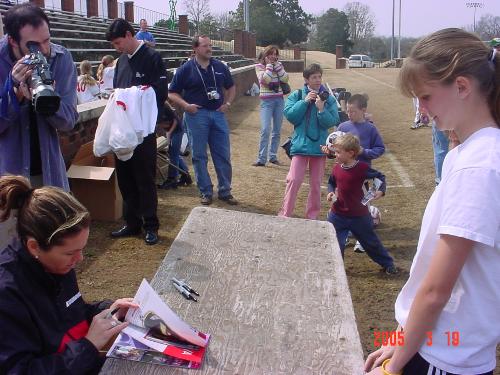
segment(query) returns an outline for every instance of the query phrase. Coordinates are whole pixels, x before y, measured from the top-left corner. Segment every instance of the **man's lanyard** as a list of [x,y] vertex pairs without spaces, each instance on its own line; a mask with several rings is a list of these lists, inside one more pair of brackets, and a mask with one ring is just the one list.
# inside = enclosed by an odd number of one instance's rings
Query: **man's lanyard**
[[[193,61],[200,77],[202,81],[203,85],[205,89],[205,92],[208,92],[208,90],[203,78],[200,70],[199,69],[197,64],[196,61]],[[215,76],[215,74],[214,69],[212,64],[211,67],[213,75],[214,83],[216,91],[217,89],[217,84]]]

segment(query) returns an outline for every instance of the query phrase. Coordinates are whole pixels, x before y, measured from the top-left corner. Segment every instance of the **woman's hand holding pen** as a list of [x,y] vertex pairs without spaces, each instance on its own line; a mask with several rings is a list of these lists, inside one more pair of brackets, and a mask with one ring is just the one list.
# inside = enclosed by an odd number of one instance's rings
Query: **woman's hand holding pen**
[[112,314],[115,318],[119,320],[123,320],[129,308],[137,308],[140,306],[135,303],[134,304],[133,298],[124,298],[120,299],[117,299],[111,306],[109,311],[113,311],[117,309],[116,313]]

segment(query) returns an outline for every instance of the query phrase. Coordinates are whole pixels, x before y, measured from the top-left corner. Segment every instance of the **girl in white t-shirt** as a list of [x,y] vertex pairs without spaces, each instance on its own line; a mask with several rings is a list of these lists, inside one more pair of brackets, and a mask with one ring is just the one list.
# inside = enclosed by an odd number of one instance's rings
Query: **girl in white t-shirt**
[[97,71],[97,76],[100,86],[101,92],[110,92],[113,88],[113,81],[116,61],[113,56],[109,55],[105,55],[102,59]]
[[439,130],[452,130],[461,143],[448,153],[444,162],[441,181],[429,201],[423,217],[418,245],[408,280],[397,298],[395,309],[398,330],[392,343],[369,355],[364,368],[371,374],[402,374],[406,375],[447,374],[473,375],[491,374],[496,365],[496,347],[500,341],[500,131],[500,54],[496,54],[474,35],[459,29],[444,29],[421,39],[412,50],[401,69],[399,84],[405,95],[418,97],[421,106],[434,120]]
[[78,104],[81,104],[100,99],[99,98],[100,91],[98,82],[93,78],[92,73],[92,68],[90,62],[87,60],[83,60],[80,64],[80,71],[81,75],[77,78],[77,94]]

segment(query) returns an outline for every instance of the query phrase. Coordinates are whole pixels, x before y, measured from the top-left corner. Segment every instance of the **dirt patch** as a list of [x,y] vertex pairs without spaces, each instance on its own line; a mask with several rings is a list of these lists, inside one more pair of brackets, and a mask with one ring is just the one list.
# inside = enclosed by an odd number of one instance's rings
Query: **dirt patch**
[[[434,188],[434,175],[430,129],[409,130],[413,117],[411,100],[401,96],[395,87],[398,69],[375,69],[339,70],[331,69],[336,62],[325,54],[311,54],[307,57],[325,65],[324,80],[334,87],[345,87],[354,93],[366,93],[370,96],[369,109],[392,157],[385,155],[374,162],[374,167],[386,174],[388,186],[386,197],[376,203],[382,214],[382,223],[377,231],[386,247],[390,250],[402,272],[396,277],[387,277],[366,255],[354,253],[351,246],[346,249],[345,266],[351,292],[359,331],[365,353],[373,351],[373,330],[389,331],[395,329],[394,304],[397,295],[406,280],[416,248],[423,210]],[[81,290],[87,300],[133,296],[142,278],[151,279],[192,208],[199,205],[198,191],[195,186],[166,191],[159,191],[160,244],[147,247],[141,237],[116,240],[109,239],[109,232],[121,225],[98,222],[93,223],[85,259],[78,271]],[[230,207],[216,200],[213,206],[266,214],[276,214],[281,205],[289,161],[281,150],[279,156],[284,166],[251,167],[257,156],[260,124],[259,113],[259,98],[243,97],[233,105],[228,117],[231,128],[231,137],[233,172],[233,194],[240,202],[240,206]],[[305,184],[300,192],[295,211],[296,217],[304,217],[308,188]],[[413,186],[407,188],[392,160],[397,160],[409,178]],[[302,74],[291,74],[291,88],[299,88],[302,84]],[[291,125],[285,121],[282,133],[283,140],[292,130]],[[329,206],[325,199],[320,218],[325,218]],[[332,165],[329,161],[324,175],[329,175]],[[215,176],[213,166],[209,162],[211,176]]]

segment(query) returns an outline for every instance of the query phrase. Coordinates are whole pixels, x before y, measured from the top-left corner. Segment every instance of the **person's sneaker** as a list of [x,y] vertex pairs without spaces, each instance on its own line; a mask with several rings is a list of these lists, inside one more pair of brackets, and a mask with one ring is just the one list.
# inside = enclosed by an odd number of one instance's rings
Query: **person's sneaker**
[[389,275],[397,275],[399,272],[397,268],[393,265],[386,267],[384,270],[385,273]]
[[203,195],[202,194],[200,201],[201,204],[204,205],[208,205],[212,204],[212,200],[213,201],[211,196]]
[[270,160],[270,163],[274,164],[278,166],[280,166],[283,164],[277,159],[273,159],[275,160]]
[[259,167],[265,166],[265,163],[262,163],[258,161],[253,163],[252,162],[252,166]]
[[238,202],[231,194],[223,197],[218,197],[219,200],[221,200],[226,203],[230,205],[237,205],[238,203]]
[[414,123],[410,128],[410,129],[415,130],[420,128],[429,127],[429,125],[422,122],[417,122],[419,123]]
[[359,242],[360,241],[356,241],[356,243],[354,247],[354,252],[359,253],[364,253],[365,251],[363,247]]

